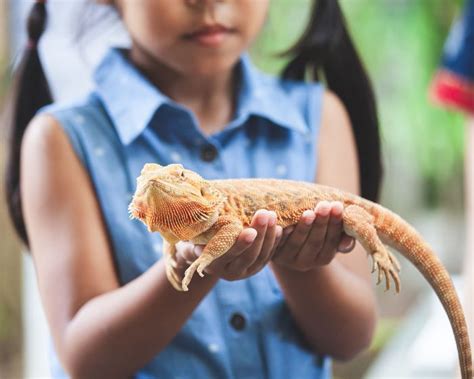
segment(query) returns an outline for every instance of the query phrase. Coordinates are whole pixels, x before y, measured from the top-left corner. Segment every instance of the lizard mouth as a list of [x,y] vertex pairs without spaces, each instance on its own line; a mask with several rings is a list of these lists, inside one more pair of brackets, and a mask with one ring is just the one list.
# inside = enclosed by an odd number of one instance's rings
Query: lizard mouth
[[200,190],[185,184],[187,183],[182,183],[179,185],[175,185],[167,181],[158,179],[151,179],[148,184],[144,192],[146,195],[153,196],[154,199],[161,200],[173,201],[173,199],[183,198],[183,196],[186,200],[197,199],[201,199],[201,192]]
[[150,209],[153,208],[157,208],[159,204],[173,203],[173,199],[179,198],[181,192],[179,188],[159,179],[150,179],[146,185],[140,190],[136,192],[128,208],[130,219],[135,219],[146,220]]

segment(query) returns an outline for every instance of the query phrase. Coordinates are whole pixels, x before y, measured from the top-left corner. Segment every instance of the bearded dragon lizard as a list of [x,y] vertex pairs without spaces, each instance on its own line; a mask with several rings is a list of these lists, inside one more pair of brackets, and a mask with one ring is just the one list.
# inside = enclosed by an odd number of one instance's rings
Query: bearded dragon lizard
[[[460,302],[448,273],[431,248],[411,226],[399,216],[378,204],[332,187],[298,181],[271,179],[242,179],[206,180],[196,173],[178,164],[163,166],[152,163],[146,163],[137,179],[137,188],[129,207],[130,217],[141,220],[151,232],[160,232],[164,242],[163,251],[168,279],[177,290],[186,291],[195,272],[202,276],[205,269],[212,261],[226,253],[231,247],[244,227],[249,226],[254,213],[261,208],[276,212],[278,225],[285,227],[296,224],[304,210],[313,209],[319,201],[340,201],[344,206],[342,218],[345,233],[357,239],[372,258],[372,272],[378,271],[378,285],[384,278],[387,291],[393,279],[397,293],[400,289],[399,272],[400,264],[384,244],[396,249],[415,265],[435,291],[447,314],[455,336],[463,379],[472,379],[471,348],[465,319]],[[187,268],[182,283],[174,270],[175,265],[176,243],[180,241],[190,241],[195,244],[205,244],[203,253]]]

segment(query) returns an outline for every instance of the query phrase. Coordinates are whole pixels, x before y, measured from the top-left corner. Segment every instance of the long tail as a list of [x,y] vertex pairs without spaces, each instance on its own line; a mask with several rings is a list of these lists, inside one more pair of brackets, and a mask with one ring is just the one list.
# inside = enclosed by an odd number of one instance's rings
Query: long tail
[[436,293],[444,308],[450,321],[454,334],[457,346],[462,378],[465,379],[473,379],[471,350],[467,326],[460,301],[449,274],[432,249],[423,239],[416,230],[400,217],[387,209],[373,203],[368,207],[364,207],[375,216],[375,226],[382,241],[397,250],[415,265],[429,283]]

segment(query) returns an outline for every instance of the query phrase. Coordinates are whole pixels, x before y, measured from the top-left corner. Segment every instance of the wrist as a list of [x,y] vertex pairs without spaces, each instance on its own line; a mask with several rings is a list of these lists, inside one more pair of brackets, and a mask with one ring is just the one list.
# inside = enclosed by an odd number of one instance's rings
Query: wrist
[[270,263],[270,267],[275,275],[278,279],[305,280],[310,277],[327,278],[328,275],[334,275],[334,270],[338,270],[335,266],[339,265],[337,261],[333,260],[330,264],[326,265],[321,265],[315,266],[305,270],[296,269],[290,266],[281,263],[273,262]]
[[307,274],[311,275],[316,274],[332,271],[332,266],[339,264],[334,258],[329,264],[323,265],[315,265],[307,268],[305,267],[303,268],[287,264],[284,262],[273,261],[275,260],[270,261],[270,266],[273,271],[277,271],[283,274],[294,275],[303,275]]
[[186,294],[192,292],[196,293],[200,293],[206,294],[212,290],[219,280],[219,276],[212,274],[205,273],[203,277],[199,276],[200,275],[195,275],[189,285],[189,291],[182,293]]
[[[167,286],[173,289],[173,293],[184,295],[198,296],[202,296],[206,294],[213,288],[219,279],[218,276],[206,273],[203,277],[198,275],[194,275],[194,276],[189,284],[189,291],[178,290],[172,283],[172,278],[168,277],[165,266],[167,266],[163,259],[156,262],[154,269],[159,277],[166,282]],[[184,278],[185,270],[186,272],[187,267],[178,267],[174,268],[175,272],[174,277],[178,286],[181,287],[181,284]]]

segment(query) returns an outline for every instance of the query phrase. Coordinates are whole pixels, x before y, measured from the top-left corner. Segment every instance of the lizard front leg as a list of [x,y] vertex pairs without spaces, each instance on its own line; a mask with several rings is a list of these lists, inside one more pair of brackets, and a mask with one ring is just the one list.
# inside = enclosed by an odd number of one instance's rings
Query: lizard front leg
[[183,291],[188,291],[188,286],[196,270],[200,276],[204,276],[203,270],[217,258],[225,254],[234,244],[243,228],[243,226],[240,220],[230,217],[223,216],[219,218],[208,232],[216,232],[206,245],[202,253],[196,261],[194,261],[186,271],[181,285]]
[[183,290],[181,286],[180,279],[175,270],[174,269],[176,266],[175,256],[176,254],[176,243],[174,240],[171,242],[167,240],[167,239],[163,237],[163,255],[165,260],[165,264],[167,277],[169,281],[173,286],[176,290],[181,291]]
[[372,258],[373,262],[372,272],[378,269],[378,276],[377,285],[382,281],[382,274],[385,276],[386,290],[390,288],[390,275],[394,281],[398,293],[400,289],[400,282],[397,271],[400,271],[400,266],[397,260],[381,241],[378,235],[373,222],[374,217],[362,208],[356,205],[348,205],[343,212],[343,219],[344,231],[349,235],[357,239]]

